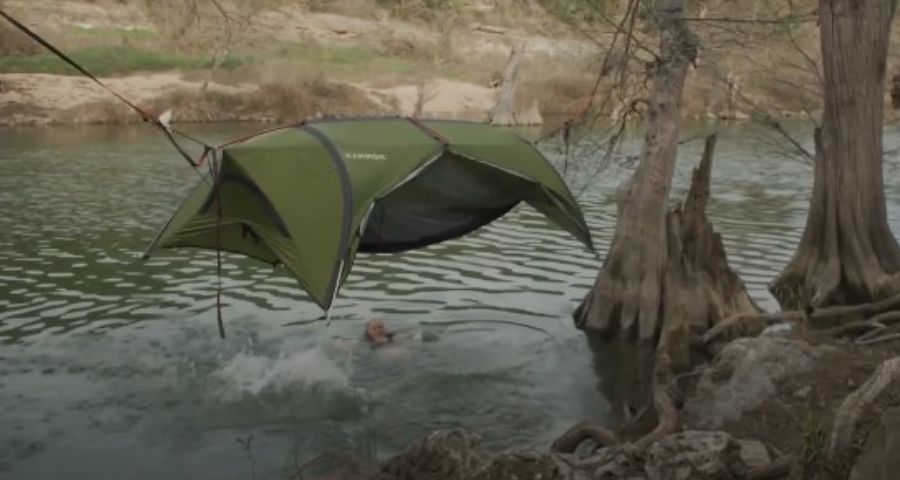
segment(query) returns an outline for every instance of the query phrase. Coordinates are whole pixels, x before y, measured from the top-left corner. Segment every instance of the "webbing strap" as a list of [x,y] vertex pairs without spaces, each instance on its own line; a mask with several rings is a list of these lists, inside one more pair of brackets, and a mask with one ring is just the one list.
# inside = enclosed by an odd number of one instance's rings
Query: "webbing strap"
[[449,140],[441,134],[436,131],[428,126],[424,124],[416,118],[412,117],[406,117],[406,120],[411,123],[426,134],[431,137],[437,141],[442,145],[446,146],[449,144]]

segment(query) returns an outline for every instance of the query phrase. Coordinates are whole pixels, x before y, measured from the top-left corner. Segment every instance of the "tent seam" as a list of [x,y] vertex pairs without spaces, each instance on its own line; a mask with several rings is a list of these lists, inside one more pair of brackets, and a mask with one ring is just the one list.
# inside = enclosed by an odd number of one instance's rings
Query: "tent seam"
[[349,240],[352,221],[353,197],[349,172],[342,155],[336,146],[326,134],[311,124],[307,124],[298,127],[316,139],[329,154],[338,172],[342,188],[342,198],[344,202],[343,218],[338,256],[338,261],[334,266],[332,270],[330,285],[325,297],[327,304],[326,310],[330,310],[339,287],[342,266],[349,256],[350,241]]

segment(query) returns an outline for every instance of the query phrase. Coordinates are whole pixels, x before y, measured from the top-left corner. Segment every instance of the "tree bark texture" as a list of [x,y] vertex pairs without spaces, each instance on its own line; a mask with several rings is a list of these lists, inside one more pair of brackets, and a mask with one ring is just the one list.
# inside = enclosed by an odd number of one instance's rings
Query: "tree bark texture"
[[749,314],[758,314],[762,311],[749,295],[743,282],[734,270],[730,268],[721,236],[715,232],[706,214],[710,193],[710,180],[716,137],[711,135],[706,140],[703,156],[699,166],[694,170],[691,185],[683,207],[677,206],[666,216],[667,234],[667,260],[663,288],[663,329],[660,343],[670,355],[672,364],[678,369],[686,368],[690,362],[689,351],[691,337],[699,337],[720,323]]
[[[706,140],[703,156],[699,165],[694,171],[690,188],[683,207],[678,205],[665,215],[664,240],[665,263],[659,277],[661,294],[657,299],[662,329],[657,351],[664,350],[670,358],[672,366],[678,369],[686,368],[690,363],[691,339],[700,337],[720,324],[729,324],[732,320],[757,315],[762,311],[749,295],[743,282],[734,270],[730,268],[721,236],[715,232],[706,215],[706,210],[710,195],[710,180],[716,137],[711,135]],[[582,307],[583,319],[591,314]],[[718,332],[716,337],[728,336]],[[586,302],[592,297],[589,292]]]
[[817,132],[813,191],[804,234],[792,260],[769,288],[784,309],[802,309],[808,305],[817,308],[839,304],[853,304],[878,300],[900,290],[900,282],[895,274],[900,270],[900,249],[887,224],[882,168],[882,140],[885,76],[891,24],[897,0],[820,0],[819,5],[821,47],[825,82],[823,124]]
[[616,332],[625,337],[649,340],[654,339],[660,328],[664,270],[667,262],[666,237],[666,211],[676,159],[681,99],[687,69],[696,56],[697,40],[688,30],[683,19],[683,0],[657,0],[653,6],[660,33],[660,59],[657,63],[653,89],[648,108],[641,160],[634,174],[620,189],[619,212],[615,234],[609,252],[592,289],[577,312],[576,321],[580,326],[608,334]]

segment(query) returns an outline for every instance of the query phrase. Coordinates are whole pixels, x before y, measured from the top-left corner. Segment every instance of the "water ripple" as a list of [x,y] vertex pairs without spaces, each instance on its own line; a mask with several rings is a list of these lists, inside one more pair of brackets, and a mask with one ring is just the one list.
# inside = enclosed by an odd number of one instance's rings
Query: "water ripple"
[[[52,465],[99,465],[115,470],[110,458],[122,458],[121,477],[129,477],[138,460],[149,467],[144,478],[164,478],[159,465],[186,464],[210,477],[238,478],[246,456],[234,447],[236,435],[255,434],[266,448],[258,461],[282,466],[287,442],[306,452],[352,448],[362,420],[379,426],[379,451],[395,451],[426,429],[464,425],[479,429],[491,448],[544,442],[574,420],[604,416],[604,398],[596,391],[589,351],[568,316],[593,282],[616,223],[615,188],[629,172],[614,166],[598,177],[580,200],[598,249],[599,258],[526,205],[467,237],[405,254],[360,256],[335,305],[331,327],[316,321],[322,314],[285,271],[226,254],[222,279],[228,340],[220,341],[215,333],[216,263],[213,252],[175,250],[142,263],[142,250],[197,178],[149,128],[0,129],[0,343],[0,401],[6,410],[0,421],[0,477],[5,465],[21,461],[36,468],[15,478],[54,478],[69,471]],[[709,217],[723,238],[731,263],[743,277],[752,296],[769,309],[777,308],[765,287],[789,260],[802,233],[810,190],[810,169],[766,152],[740,129],[722,134],[715,159]],[[357,340],[360,319],[374,311],[387,313],[394,327],[434,329],[440,339],[437,348],[423,348],[395,356],[365,351],[329,370],[348,390],[335,395],[309,387],[307,365],[328,363],[304,353],[336,338]],[[682,198],[700,150],[695,141],[683,147],[672,196]],[[900,225],[900,183],[887,181],[888,218],[895,233]],[[210,137],[225,137],[230,132],[212,129]],[[887,168],[885,179],[896,177],[897,169]],[[632,142],[622,151],[633,154],[638,146]],[[231,380],[228,398],[219,398]]]

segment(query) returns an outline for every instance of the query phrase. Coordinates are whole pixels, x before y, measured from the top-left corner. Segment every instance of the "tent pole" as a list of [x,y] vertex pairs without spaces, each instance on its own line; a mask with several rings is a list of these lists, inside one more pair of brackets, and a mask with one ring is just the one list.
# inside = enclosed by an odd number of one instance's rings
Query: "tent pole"
[[339,285],[341,281],[344,264],[344,260],[342,259],[339,264],[338,273],[335,282],[336,282],[330,304],[326,313],[326,326],[330,326],[332,312],[337,295]]

